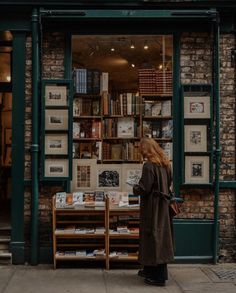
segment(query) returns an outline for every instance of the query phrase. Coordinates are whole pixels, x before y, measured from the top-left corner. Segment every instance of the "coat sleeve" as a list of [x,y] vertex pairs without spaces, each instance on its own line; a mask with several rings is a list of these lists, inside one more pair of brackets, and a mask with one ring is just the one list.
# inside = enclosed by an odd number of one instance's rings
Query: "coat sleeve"
[[146,196],[150,194],[152,190],[153,185],[155,178],[155,176],[153,168],[152,163],[146,162],[143,166],[141,180],[140,178],[139,184],[134,185],[133,189],[133,193],[136,195]]

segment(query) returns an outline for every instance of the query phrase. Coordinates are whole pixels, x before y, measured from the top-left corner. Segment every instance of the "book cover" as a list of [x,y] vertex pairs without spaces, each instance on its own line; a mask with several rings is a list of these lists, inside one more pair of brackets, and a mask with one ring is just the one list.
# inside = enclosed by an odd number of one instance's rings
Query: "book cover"
[[118,130],[117,136],[123,138],[130,138],[134,137],[134,119],[132,118],[120,118],[118,119],[117,128],[117,132]]
[[163,117],[170,116],[171,116],[171,101],[163,101],[162,104],[161,109],[161,113]]
[[56,194],[56,208],[60,208],[65,206],[66,204],[66,192],[59,192],[57,193]]
[[100,90],[101,94],[104,92],[108,92],[109,80],[109,73],[107,72],[102,72],[101,77]]
[[78,122],[73,122],[73,138],[80,138],[80,123]]

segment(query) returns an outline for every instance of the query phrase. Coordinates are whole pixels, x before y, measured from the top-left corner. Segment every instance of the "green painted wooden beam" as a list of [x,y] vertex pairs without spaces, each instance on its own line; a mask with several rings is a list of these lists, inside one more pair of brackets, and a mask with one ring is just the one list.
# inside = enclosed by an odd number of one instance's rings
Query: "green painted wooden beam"
[[13,74],[12,78],[13,88],[12,87],[13,95],[12,116],[14,117],[12,127],[12,187],[11,210],[11,224],[12,228],[11,237],[11,250],[13,258],[13,264],[22,264],[25,262],[24,249],[24,121],[25,99],[25,62],[26,50],[25,46],[26,40],[26,34],[21,32],[12,32],[13,34]]

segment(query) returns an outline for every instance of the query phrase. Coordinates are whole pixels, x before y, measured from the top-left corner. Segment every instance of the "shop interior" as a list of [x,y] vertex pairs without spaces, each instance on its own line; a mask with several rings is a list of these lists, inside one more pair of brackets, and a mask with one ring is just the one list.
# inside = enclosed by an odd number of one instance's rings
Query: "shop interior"
[[0,225],[10,224],[10,213],[11,191],[11,181],[12,149],[12,61],[12,36],[10,32],[0,32],[0,136],[1,134],[0,145]]

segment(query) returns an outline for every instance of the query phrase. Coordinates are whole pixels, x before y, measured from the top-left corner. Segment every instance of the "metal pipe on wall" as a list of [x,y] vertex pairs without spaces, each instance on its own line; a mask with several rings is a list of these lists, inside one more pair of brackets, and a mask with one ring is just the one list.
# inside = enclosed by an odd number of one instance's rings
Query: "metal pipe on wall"
[[31,240],[30,261],[32,265],[38,265],[38,199],[39,195],[38,170],[39,143],[38,132],[38,95],[39,65],[39,35],[38,31],[39,15],[38,11],[35,7],[32,12],[32,75],[32,133],[31,156],[31,171],[32,181],[31,186],[32,190],[31,197]]
[[217,13],[214,25],[214,84],[215,106],[215,136],[216,142],[215,149],[214,154],[215,152],[215,184],[214,207],[214,232],[213,255],[213,259],[215,265],[218,260],[219,233],[219,189],[220,163],[221,157],[220,134],[220,54],[220,50],[219,45],[220,39],[219,20],[219,16]]

